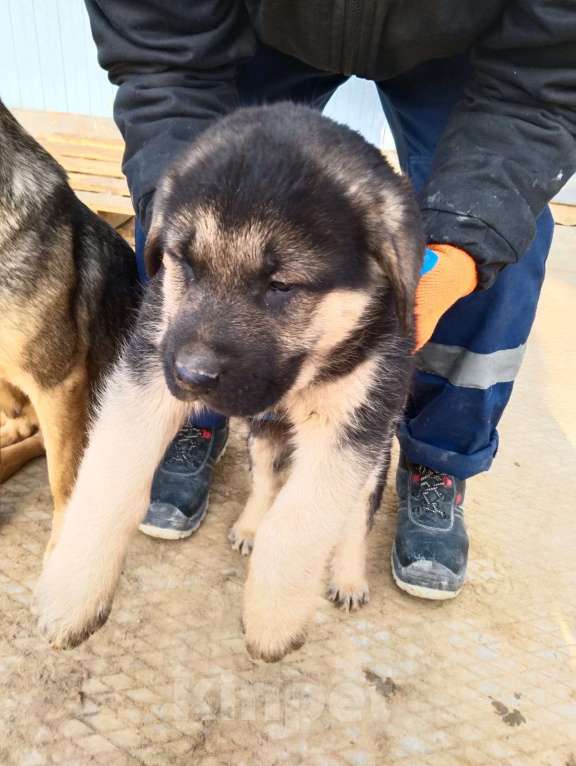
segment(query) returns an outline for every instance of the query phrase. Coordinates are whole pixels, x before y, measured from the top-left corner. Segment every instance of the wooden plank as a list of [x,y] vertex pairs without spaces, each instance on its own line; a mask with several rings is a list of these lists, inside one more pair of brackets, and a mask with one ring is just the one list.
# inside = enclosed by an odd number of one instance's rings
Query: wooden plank
[[73,142],[69,140],[63,141],[56,140],[50,136],[38,136],[37,134],[36,139],[50,154],[61,156],[84,157],[91,159],[97,159],[120,163],[123,155],[123,145],[105,144],[98,145],[94,143],[82,142],[80,138]]
[[70,184],[74,190],[88,191],[108,193],[128,197],[130,196],[127,184],[124,179],[114,178],[72,172],[67,174]]
[[114,228],[120,232],[132,225],[133,226],[134,216],[118,213],[110,213],[105,211],[101,211],[100,216]]
[[556,224],[571,226],[576,226],[576,205],[557,203],[551,203],[551,210]]
[[20,123],[34,136],[44,134],[56,133],[81,135],[87,138],[112,139],[123,140],[113,120],[109,118],[59,112],[14,109],[13,113]]
[[77,134],[70,132],[53,132],[45,134],[49,140],[60,143],[78,143],[92,146],[115,147],[121,150],[124,144],[121,138],[90,136],[84,136],[81,134]]
[[123,224],[115,227],[119,234],[125,238],[133,249],[135,246],[135,219],[136,218],[132,217]]
[[77,195],[80,200],[91,209],[96,212],[106,212],[123,214],[127,215],[134,215],[132,204],[130,199],[119,195],[108,194],[85,191],[78,191]]
[[113,178],[124,178],[119,163],[96,160],[55,155],[55,157],[67,172],[74,172]]

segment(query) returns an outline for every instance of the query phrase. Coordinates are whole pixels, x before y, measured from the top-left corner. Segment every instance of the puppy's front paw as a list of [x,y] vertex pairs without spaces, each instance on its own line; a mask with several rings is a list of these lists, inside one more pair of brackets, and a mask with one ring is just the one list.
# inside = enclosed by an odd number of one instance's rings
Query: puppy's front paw
[[257,592],[250,584],[249,576],[245,597],[243,616],[243,625],[246,641],[247,651],[253,659],[259,659],[269,662],[277,662],[289,653],[302,647],[305,641],[307,623],[310,616],[310,609],[305,608],[305,595],[301,601],[295,600],[292,604],[290,599],[279,595],[275,598],[271,590]]
[[241,525],[237,522],[230,530],[228,536],[229,541],[233,549],[239,552],[243,556],[248,556],[253,551],[255,532]]
[[113,587],[106,585],[106,577],[99,581],[98,573],[83,566],[79,570],[65,565],[58,546],[47,559],[44,570],[36,587],[35,594],[35,610],[38,616],[38,626],[53,648],[62,649],[72,648],[80,644],[105,623],[111,608]]
[[369,602],[369,588],[367,583],[365,581],[357,583],[337,583],[333,582],[328,588],[327,593],[327,598],[343,610],[349,612],[357,610]]
[[305,642],[305,627],[300,625],[296,626],[281,625],[271,619],[266,625],[256,626],[245,616],[243,621],[246,635],[246,647],[251,659],[259,659],[270,663],[278,661],[291,652],[300,649]]

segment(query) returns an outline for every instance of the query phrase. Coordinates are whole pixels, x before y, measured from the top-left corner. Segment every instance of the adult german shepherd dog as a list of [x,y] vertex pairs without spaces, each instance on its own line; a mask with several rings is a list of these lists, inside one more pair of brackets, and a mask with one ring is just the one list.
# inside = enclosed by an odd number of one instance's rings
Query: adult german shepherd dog
[[9,451],[11,465],[1,472],[3,477],[42,449],[41,439],[19,451],[13,443],[40,427],[47,455],[49,478],[54,504],[54,515],[49,548],[54,544],[61,524],[63,511],[70,494],[87,435],[89,411],[99,382],[117,358],[120,344],[135,317],[140,294],[133,252],[120,236],[79,201],[68,184],[64,169],[22,128],[0,100],[0,411],[0,440],[3,460]]
[[130,537],[145,514],[153,471],[184,418],[200,403],[225,415],[249,418],[253,487],[246,508],[230,533],[234,547],[251,556],[244,601],[243,623],[251,656],[275,661],[301,644],[331,555],[330,598],[347,608],[361,605],[369,596],[365,576],[365,536],[380,500],[388,468],[391,440],[404,406],[412,365],[414,297],[424,245],[417,206],[409,187],[360,136],[304,107],[283,104],[236,111],[202,134],[166,175],[156,192],[146,257],[152,279],[135,333],[107,384],[58,544],[47,562],[37,590],[41,627],[56,647],[77,645],[102,624],[108,615]]

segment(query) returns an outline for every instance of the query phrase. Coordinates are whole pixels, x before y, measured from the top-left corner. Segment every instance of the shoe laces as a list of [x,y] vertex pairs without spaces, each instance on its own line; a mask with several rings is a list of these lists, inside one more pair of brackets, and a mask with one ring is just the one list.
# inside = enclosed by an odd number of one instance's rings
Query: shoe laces
[[211,444],[212,432],[210,429],[202,428],[189,424],[185,424],[180,430],[171,444],[164,462],[167,464],[178,465],[189,465],[194,467],[198,467],[204,462],[206,454]]
[[418,517],[430,514],[438,516],[443,519],[447,518],[447,506],[451,505],[454,480],[451,476],[437,472],[427,467],[420,465],[413,465],[410,474],[413,490],[413,507]]

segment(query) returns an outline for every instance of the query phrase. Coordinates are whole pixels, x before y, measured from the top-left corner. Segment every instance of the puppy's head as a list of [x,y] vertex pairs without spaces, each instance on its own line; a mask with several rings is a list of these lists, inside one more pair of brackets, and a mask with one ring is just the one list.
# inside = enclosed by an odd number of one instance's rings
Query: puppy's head
[[[168,174],[157,191],[146,256],[149,272],[158,274],[163,284],[163,333],[161,345],[165,375],[172,394],[181,399],[201,400],[206,406],[227,415],[247,416],[261,413],[280,401],[289,390],[309,384],[337,347],[364,325],[373,324],[374,315],[385,315],[389,332],[410,338],[416,266],[400,264],[399,246],[385,217],[375,211],[381,200],[366,208],[366,187],[379,189],[382,181],[366,167],[364,190],[359,193],[345,166],[341,147],[329,157],[334,142],[353,135],[329,121],[300,107],[285,106],[238,111],[204,135]],[[385,191],[398,205],[405,190],[397,183]],[[356,135],[344,152],[367,146]]]

